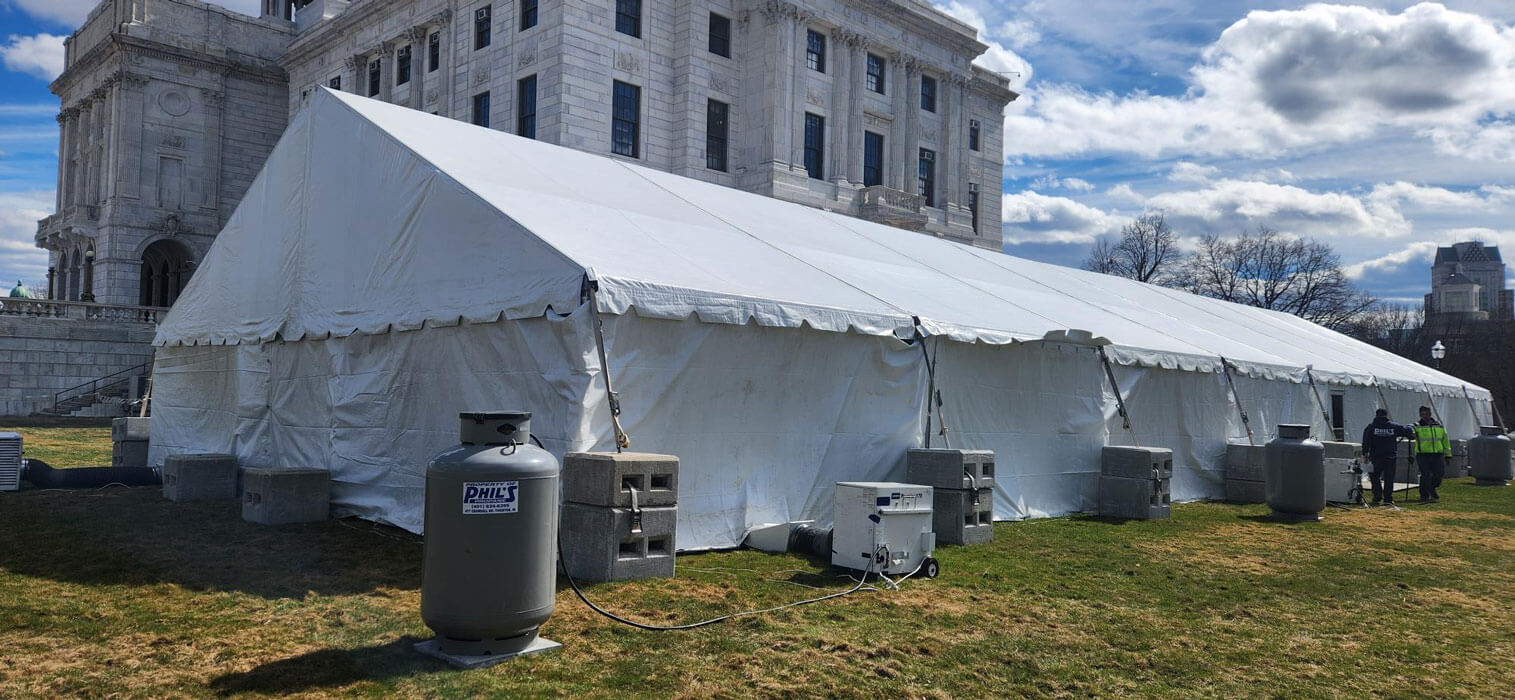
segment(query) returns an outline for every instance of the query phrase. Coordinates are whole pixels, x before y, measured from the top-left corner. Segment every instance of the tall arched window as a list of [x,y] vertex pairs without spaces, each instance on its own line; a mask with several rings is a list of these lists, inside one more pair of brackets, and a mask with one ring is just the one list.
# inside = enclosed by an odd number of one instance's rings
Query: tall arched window
[[192,273],[192,264],[190,252],[183,244],[170,240],[160,240],[148,246],[142,256],[139,290],[139,304],[145,306],[170,307],[188,282]]

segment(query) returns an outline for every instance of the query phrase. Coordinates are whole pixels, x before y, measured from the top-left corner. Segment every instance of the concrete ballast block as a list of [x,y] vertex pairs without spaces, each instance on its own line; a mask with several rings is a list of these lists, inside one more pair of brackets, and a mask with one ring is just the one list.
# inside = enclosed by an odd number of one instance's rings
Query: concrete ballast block
[[1225,501],[1236,503],[1266,503],[1266,488],[1264,482],[1227,478],[1224,484]]
[[568,502],[563,504],[560,525],[564,560],[568,573],[578,580],[593,581],[628,580],[674,576],[675,565],[677,513],[675,507],[641,508],[641,533],[633,532],[633,511],[629,509],[604,507]]
[[139,440],[127,440],[114,442],[112,449],[112,460],[111,465],[115,467],[142,467],[147,466],[148,458],[149,442],[145,439]]
[[1139,479],[1101,475],[1099,485],[1099,514],[1107,517],[1148,520],[1169,518],[1171,514],[1171,483],[1168,478],[1154,479],[1149,478]]
[[112,442],[135,441],[148,441],[150,436],[150,417],[123,417],[112,419]]
[[1120,446],[1106,446],[1101,450],[1102,476],[1130,479],[1166,479],[1171,477],[1173,465],[1172,450],[1165,448],[1129,447]]
[[325,521],[329,516],[330,486],[330,474],[327,470],[310,468],[267,468],[249,467],[242,471],[242,516],[245,521],[270,525]]
[[659,454],[626,452],[622,453],[569,453],[565,455],[562,475],[564,501],[602,507],[631,508],[631,493],[627,486],[637,489],[637,506],[646,507],[676,506],[677,500],[679,461],[676,456]]
[[993,487],[996,473],[995,455],[993,451],[925,448],[911,448],[907,454],[907,482],[939,489],[981,489]]
[[1359,459],[1361,456],[1361,447],[1360,443],[1344,442],[1322,441],[1324,448],[1324,458],[1329,459],[1343,459],[1348,460]]
[[173,454],[165,457],[162,474],[164,497],[175,502],[203,500],[235,499],[237,493],[238,471],[235,457],[227,454],[211,453],[207,454]]
[[993,489],[987,488],[970,490],[935,488],[933,492],[933,528],[938,544],[969,545],[991,542],[993,538]]

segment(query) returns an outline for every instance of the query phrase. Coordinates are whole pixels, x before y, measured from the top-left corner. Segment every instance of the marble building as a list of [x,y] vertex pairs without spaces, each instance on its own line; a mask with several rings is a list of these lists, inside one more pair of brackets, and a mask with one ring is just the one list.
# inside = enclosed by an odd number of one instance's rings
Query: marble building
[[999,249],[1003,110],[1016,96],[1006,78],[971,63],[985,48],[971,28],[918,0],[358,0],[266,0],[257,19],[192,0],[104,0],[66,43],[66,70],[51,87],[62,101],[57,213],[38,223],[37,244],[51,253],[50,298],[124,305],[168,306],[248,187],[287,122],[315,89],[342,90],[707,181],[883,222],[991,249]]

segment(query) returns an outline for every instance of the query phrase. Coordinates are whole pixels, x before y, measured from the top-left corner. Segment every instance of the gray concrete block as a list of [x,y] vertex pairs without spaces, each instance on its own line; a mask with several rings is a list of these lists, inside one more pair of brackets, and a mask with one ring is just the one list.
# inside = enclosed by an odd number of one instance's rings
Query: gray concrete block
[[1102,476],[1130,479],[1166,479],[1171,477],[1173,467],[1172,450],[1165,448],[1113,446],[1106,446],[1101,450]]
[[987,488],[970,490],[960,489],[933,488],[933,530],[939,544],[970,545],[993,541],[993,489]]
[[1466,454],[1454,454],[1449,460],[1448,458],[1444,478],[1459,478],[1468,476],[1470,472],[1468,458]]
[[1169,518],[1171,511],[1171,497],[1170,482],[1169,478],[1153,479],[1138,479],[1101,475],[1099,489],[1099,515],[1107,517],[1148,520]]
[[627,452],[623,453],[569,453],[565,455],[562,475],[564,501],[603,507],[628,508],[632,506],[629,486],[636,489],[638,506],[645,507],[674,506],[677,502],[678,473],[679,462],[677,456]]
[[907,483],[930,486],[936,489],[974,489],[993,488],[996,468],[994,452],[989,450],[970,450],[923,448],[913,448],[907,452]]
[[1225,475],[1227,479],[1262,482],[1263,478],[1266,449],[1264,445],[1229,444],[1227,448]]
[[1225,501],[1236,503],[1266,503],[1266,488],[1264,482],[1227,478],[1224,484]]
[[1322,444],[1325,448],[1324,457],[1328,459],[1357,459],[1361,457],[1361,443],[1344,442],[1322,441]]
[[112,442],[119,442],[131,440],[147,441],[150,436],[150,417],[125,417],[113,419],[112,424]]
[[141,467],[148,466],[148,459],[149,441],[145,439],[138,439],[119,441],[113,443],[111,466],[120,467]]
[[270,525],[325,521],[329,516],[330,486],[330,474],[327,470],[310,468],[268,468],[250,467],[242,470],[242,516],[245,521]]
[[1468,444],[1467,440],[1455,439],[1450,441],[1450,445],[1451,451],[1454,457],[1459,456],[1466,456],[1468,453],[1467,448]]
[[641,509],[641,533],[632,533],[633,513],[630,509],[601,507],[568,502],[561,509],[560,533],[567,572],[577,580],[588,581],[630,580],[674,576],[677,520],[676,507],[657,507]]
[[238,470],[235,457],[227,454],[208,453],[204,454],[172,454],[165,457],[162,474],[164,498],[173,501],[236,499],[238,478]]

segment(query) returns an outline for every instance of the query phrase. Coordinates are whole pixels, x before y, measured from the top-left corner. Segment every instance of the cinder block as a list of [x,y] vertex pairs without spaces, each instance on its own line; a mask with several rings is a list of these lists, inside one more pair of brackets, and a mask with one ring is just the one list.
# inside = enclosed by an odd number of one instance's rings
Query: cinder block
[[627,453],[569,453],[564,457],[563,480],[563,497],[566,502],[604,507],[627,508],[632,506],[629,486],[637,490],[637,504],[643,508],[677,505],[679,460],[676,456],[658,454],[625,452]]
[[149,441],[150,433],[149,428],[151,419],[147,417],[124,417],[112,419],[112,442],[137,441]]
[[969,545],[991,542],[993,538],[993,490],[989,488],[970,490],[933,488],[933,529],[938,544]]
[[1157,479],[1165,480],[1171,477],[1173,468],[1172,451],[1166,448],[1143,447],[1106,446],[1102,450],[1102,476],[1148,480]]
[[1135,478],[1101,475],[1099,489],[1099,514],[1106,517],[1147,520],[1169,518],[1171,513],[1170,479]]
[[147,466],[149,443],[146,439],[119,441],[113,443],[111,466],[118,467],[140,467]]
[[1327,459],[1343,459],[1348,460],[1359,459],[1361,456],[1361,443],[1343,442],[1323,441],[1324,451],[1324,457]]
[[676,543],[675,539],[677,520],[676,507],[654,507],[641,509],[641,533],[633,533],[633,513],[630,509],[601,507],[568,502],[563,504],[560,525],[564,560],[568,573],[578,580],[589,581],[631,580],[674,576]]
[[989,450],[970,450],[923,448],[911,448],[907,454],[907,482],[939,489],[980,489],[993,488],[996,468],[994,452]]
[[265,468],[250,467],[242,470],[242,516],[245,521],[270,525],[324,521],[329,517],[330,475],[327,470],[310,468]]
[[1468,440],[1454,439],[1456,440],[1450,440],[1450,445],[1451,451],[1454,457],[1459,456],[1466,456],[1468,453],[1467,449],[1468,445]]
[[1266,449],[1264,445],[1229,444],[1227,448],[1227,455],[1225,475],[1227,479],[1262,482],[1264,478],[1264,469]]
[[1469,476],[1469,464],[1467,454],[1454,454],[1447,462],[1446,472],[1443,478],[1459,478]]
[[1261,481],[1253,481],[1227,478],[1224,484],[1225,501],[1236,503],[1266,503],[1266,490],[1265,483]]
[[206,454],[177,454],[165,456],[162,474],[164,497],[172,501],[216,500],[237,498],[238,471],[235,457],[227,454],[210,453]]

